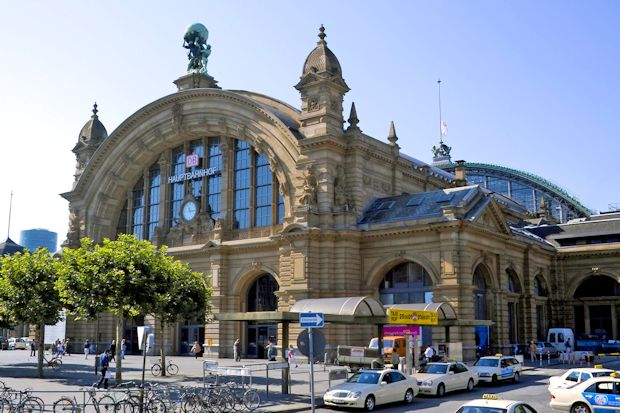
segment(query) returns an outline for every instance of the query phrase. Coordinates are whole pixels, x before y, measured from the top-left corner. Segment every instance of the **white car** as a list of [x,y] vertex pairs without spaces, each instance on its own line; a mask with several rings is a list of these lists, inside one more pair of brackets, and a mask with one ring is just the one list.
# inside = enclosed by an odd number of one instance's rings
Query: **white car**
[[573,413],[584,413],[617,412],[620,408],[620,378],[610,377],[596,377],[579,383],[567,388],[556,388],[551,390],[551,396],[550,407],[555,410],[566,411]]
[[398,371],[391,369],[385,369],[383,370],[359,370],[345,382],[329,388],[324,395],[323,399],[326,406],[344,407],[363,408],[368,411],[373,411],[376,405],[401,401],[408,403],[412,403],[414,398],[418,393],[418,388],[416,380],[412,378],[408,378]]
[[465,364],[458,362],[433,362],[426,365],[413,375],[416,378],[421,394],[427,394],[443,396],[446,392],[463,389],[472,390],[479,380],[477,373],[469,369]]
[[565,373],[559,376],[554,376],[549,378],[549,383],[548,390],[550,391],[555,388],[566,388],[587,380],[593,377],[600,377],[609,376],[615,371],[613,370],[595,366],[595,368],[576,368],[567,370]]
[[21,338],[9,338],[8,341],[8,348],[9,350],[22,349],[26,349],[26,345],[25,341]]
[[479,379],[481,381],[495,383],[500,380],[507,380],[509,379],[515,382],[519,381],[520,376],[522,369],[522,365],[515,357],[509,356],[489,356],[485,357],[482,357],[475,362],[472,369],[478,373]]
[[494,395],[484,394],[482,399],[478,399],[470,401],[464,404],[458,409],[456,413],[537,413],[537,411],[531,406],[525,402],[512,400],[504,400],[500,399]]

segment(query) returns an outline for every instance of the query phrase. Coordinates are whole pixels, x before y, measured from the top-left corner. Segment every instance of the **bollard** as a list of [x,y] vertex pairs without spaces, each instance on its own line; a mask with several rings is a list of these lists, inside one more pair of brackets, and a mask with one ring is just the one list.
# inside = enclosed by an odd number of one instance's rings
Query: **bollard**
[[268,364],[265,365],[266,371],[266,391],[267,399],[269,396],[269,371]]
[[541,353],[539,357],[539,366],[542,367],[543,363],[543,359],[544,355]]
[[550,352],[547,353],[548,359],[548,365],[550,365],[550,361],[551,357]]
[[98,373],[98,369],[100,364],[100,357],[99,355],[95,355],[95,362],[94,366],[95,370],[95,375],[99,374]]

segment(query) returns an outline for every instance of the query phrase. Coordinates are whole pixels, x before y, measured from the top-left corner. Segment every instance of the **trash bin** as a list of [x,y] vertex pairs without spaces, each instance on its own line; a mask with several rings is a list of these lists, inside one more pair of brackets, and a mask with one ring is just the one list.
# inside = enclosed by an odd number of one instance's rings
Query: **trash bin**
[[97,355],[95,357],[95,375],[99,374],[98,373],[98,369],[100,365],[100,357],[101,356]]

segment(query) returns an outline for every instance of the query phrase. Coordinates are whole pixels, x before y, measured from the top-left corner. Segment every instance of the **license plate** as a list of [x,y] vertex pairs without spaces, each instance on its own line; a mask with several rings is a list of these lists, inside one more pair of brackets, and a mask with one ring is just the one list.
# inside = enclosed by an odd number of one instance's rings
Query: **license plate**
[[344,400],[336,399],[332,399],[332,403],[337,404],[344,404],[347,402]]

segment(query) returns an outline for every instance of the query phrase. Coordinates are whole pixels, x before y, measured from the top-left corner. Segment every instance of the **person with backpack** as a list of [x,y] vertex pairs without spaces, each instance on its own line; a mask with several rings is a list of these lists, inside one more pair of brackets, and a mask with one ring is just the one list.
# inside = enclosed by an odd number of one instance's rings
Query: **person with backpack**
[[111,376],[109,370],[110,354],[110,350],[105,350],[99,357],[100,366],[101,370],[101,378],[96,387],[100,389],[102,382],[105,390],[108,388],[108,381]]

